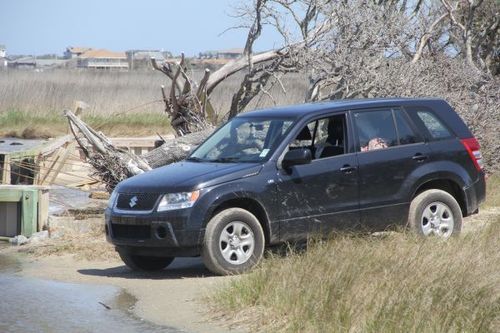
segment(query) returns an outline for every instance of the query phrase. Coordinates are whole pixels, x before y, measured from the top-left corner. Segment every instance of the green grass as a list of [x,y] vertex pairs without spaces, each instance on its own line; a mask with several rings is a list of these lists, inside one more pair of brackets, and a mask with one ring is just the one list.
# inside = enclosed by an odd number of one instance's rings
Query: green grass
[[[147,112],[143,113],[136,113],[111,115],[107,114],[103,115],[91,115],[83,116],[83,120],[96,130],[102,131],[107,135],[111,136],[115,135],[128,136],[154,135],[157,132],[162,134],[171,132],[171,128],[169,120],[166,115],[159,112]],[[66,134],[69,130],[67,121],[61,112],[54,111],[43,113],[32,113],[14,110],[10,110],[0,113],[0,136],[12,136],[29,138],[40,137],[53,137]]]
[[[312,241],[305,253],[291,253],[285,257],[272,254],[254,271],[226,283],[209,299],[216,309],[230,318],[243,323],[251,323],[252,330],[274,332],[494,332],[500,332],[500,229],[500,216],[493,214],[484,222],[486,226],[447,241],[436,239],[422,239],[406,233],[394,233],[384,237],[345,235],[340,234],[327,241]],[[496,175],[488,179],[489,197],[487,203],[488,207],[499,207],[500,177]]]

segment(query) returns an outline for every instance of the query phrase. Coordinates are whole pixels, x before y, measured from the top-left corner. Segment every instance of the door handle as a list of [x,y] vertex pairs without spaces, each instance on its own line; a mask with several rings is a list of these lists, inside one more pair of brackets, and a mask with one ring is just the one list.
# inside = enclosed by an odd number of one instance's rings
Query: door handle
[[352,173],[355,169],[356,171],[356,167],[351,166],[347,164],[340,168],[340,171],[345,173],[348,174]]
[[427,155],[420,154],[422,153],[418,153],[416,154],[411,158],[414,160],[418,162],[421,162],[429,158],[428,157]]

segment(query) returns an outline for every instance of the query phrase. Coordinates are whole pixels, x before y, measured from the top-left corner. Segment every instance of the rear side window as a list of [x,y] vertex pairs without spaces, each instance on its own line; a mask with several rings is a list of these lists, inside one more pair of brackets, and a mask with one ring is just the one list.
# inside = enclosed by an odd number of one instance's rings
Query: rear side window
[[363,111],[354,113],[355,124],[358,135],[360,147],[360,151],[369,151],[379,149],[387,148],[398,144],[398,139],[393,117],[390,108],[385,110]]
[[417,115],[425,126],[429,132],[433,139],[439,139],[448,138],[452,136],[450,132],[436,116],[432,112],[428,111],[417,111]]

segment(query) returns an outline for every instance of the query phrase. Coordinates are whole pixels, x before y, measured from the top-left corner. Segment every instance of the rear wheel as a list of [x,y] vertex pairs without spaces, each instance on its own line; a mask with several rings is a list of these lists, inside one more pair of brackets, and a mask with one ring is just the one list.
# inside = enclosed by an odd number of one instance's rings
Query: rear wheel
[[135,255],[125,252],[118,251],[120,257],[125,264],[131,269],[135,271],[158,271],[164,269],[176,258],[172,257],[161,257],[141,256]]
[[230,208],[219,213],[212,218],[207,225],[202,252],[202,256],[205,266],[211,271],[217,274],[226,275],[242,273],[251,269],[259,262],[263,255],[265,244],[264,232],[261,225],[256,217],[246,210],[239,208]]
[[462,222],[462,213],[459,205],[455,198],[447,192],[441,190],[433,189],[422,192],[411,201],[408,223],[411,229],[416,233],[423,236],[437,236],[441,238],[449,238],[450,236],[457,235],[461,232]]

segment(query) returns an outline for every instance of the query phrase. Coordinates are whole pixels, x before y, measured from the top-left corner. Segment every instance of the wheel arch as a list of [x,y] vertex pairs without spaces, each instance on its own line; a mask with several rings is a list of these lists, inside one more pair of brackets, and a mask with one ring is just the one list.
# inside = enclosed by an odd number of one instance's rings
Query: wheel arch
[[220,201],[213,205],[206,215],[204,222],[204,226],[206,226],[210,220],[217,214],[222,211],[229,208],[239,208],[244,209],[248,211],[254,215],[262,226],[264,233],[266,246],[270,243],[271,235],[270,227],[269,218],[262,204],[255,199],[248,197],[231,197]]
[[411,201],[417,196],[424,191],[432,189],[436,189],[444,191],[448,193],[453,196],[458,203],[460,207],[463,217],[467,216],[467,206],[466,197],[465,193],[462,188],[457,182],[452,179],[448,178],[432,178],[434,179],[429,179],[422,183],[413,191],[410,201]]

